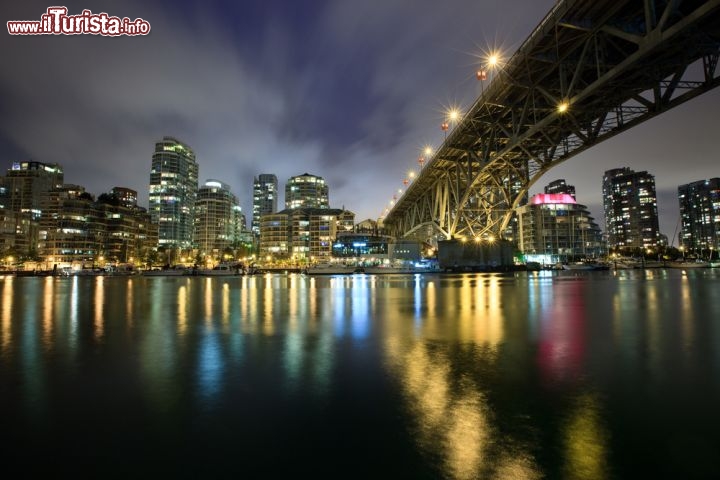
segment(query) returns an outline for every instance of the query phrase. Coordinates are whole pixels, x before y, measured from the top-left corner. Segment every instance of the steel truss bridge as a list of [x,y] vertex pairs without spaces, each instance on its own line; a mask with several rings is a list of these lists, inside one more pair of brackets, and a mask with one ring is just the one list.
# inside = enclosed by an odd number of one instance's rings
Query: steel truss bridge
[[385,225],[395,238],[417,238],[435,243],[439,239],[483,239],[508,238],[514,211],[526,198],[530,187],[549,169],[596,144],[706,92],[720,84],[717,67],[720,50],[720,0],[560,0],[512,57],[495,71],[489,84],[384,219]]

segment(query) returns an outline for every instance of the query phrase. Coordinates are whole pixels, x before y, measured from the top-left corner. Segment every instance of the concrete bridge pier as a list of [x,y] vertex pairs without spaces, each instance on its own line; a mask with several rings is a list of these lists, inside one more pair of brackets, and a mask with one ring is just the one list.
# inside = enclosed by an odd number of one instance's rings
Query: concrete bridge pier
[[438,242],[438,260],[440,268],[449,271],[509,271],[514,269],[513,253],[515,249],[514,244],[506,240],[484,241],[480,242],[453,239]]

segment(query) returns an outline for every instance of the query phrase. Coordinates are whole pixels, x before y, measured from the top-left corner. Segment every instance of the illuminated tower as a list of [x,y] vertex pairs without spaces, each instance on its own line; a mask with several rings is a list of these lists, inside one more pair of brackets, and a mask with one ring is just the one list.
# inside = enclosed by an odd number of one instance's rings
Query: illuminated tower
[[258,237],[260,233],[260,220],[261,216],[277,212],[278,181],[276,175],[272,174],[261,174],[254,179],[253,192],[253,209],[252,224],[251,228],[253,233]]
[[657,246],[660,241],[659,226],[654,176],[645,171],[641,172],[635,172],[627,167],[605,171],[602,188],[608,247],[625,249],[630,248],[645,248]]
[[160,141],[156,143],[152,159],[149,192],[149,204],[152,221],[159,225],[159,245],[183,248],[188,248],[192,245],[194,210],[198,187],[198,167],[194,153],[190,147],[174,138],[166,136]]
[[678,195],[682,225],[680,245],[701,255],[706,255],[710,252],[717,251],[720,246],[720,178],[706,179],[678,186]]
[[290,178],[286,184],[285,193],[285,203],[287,209],[304,208],[329,208],[329,190],[327,185],[322,177],[304,173],[304,174]]
[[201,255],[219,259],[225,250],[230,249],[237,243],[237,236],[239,229],[241,211],[239,206],[237,197],[230,191],[230,187],[226,184],[217,180],[207,180],[199,190],[195,210],[195,244],[199,250]]

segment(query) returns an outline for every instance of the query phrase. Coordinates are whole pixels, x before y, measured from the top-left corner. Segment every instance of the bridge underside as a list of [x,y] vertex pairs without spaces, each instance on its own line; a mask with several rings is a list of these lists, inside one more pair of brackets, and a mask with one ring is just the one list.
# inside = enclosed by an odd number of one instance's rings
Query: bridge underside
[[[578,0],[559,2],[510,60],[495,73],[489,85],[384,220],[395,238],[410,237],[438,240],[444,238],[511,238],[513,212],[526,199],[530,187],[549,169],[598,143],[708,91],[720,84],[717,67],[720,50],[720,1]],[[560,104],[568,105],[565,112],[559,108]]]

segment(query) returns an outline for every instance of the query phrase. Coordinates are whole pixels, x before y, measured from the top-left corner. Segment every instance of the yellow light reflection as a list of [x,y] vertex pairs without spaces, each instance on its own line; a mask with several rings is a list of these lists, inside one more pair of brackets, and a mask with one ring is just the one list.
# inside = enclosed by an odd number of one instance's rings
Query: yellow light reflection
[[317,318],[318,313],[317,308],[318,310],[317,301],[318,295],[315,276],[310,278],[309,293],[308,295],[309,299],[309,317],[312,321]]
[[104,320],[103,316],[104,296],[104,276],[100,275],[95,278],[94,314],[94,322],[95,336],[96,340],[101,340],[104,334]]
[[265,277],[263,296],[264,313],[263,318],[263,333],[269,336],[274,333],[273,318],[273,297],[272,276],[268,273]]
[[43,329],[42,340],[46,349],[51,349],[53,345],[52,336],[53,338],[53,311],[54,279],[51,277],[46,277],[44,281],[43,294]]
[[222,299],[222,323],[226,325],[229,321],[230,315],[230,288],[227,282],[223,284]]
[[297,277],[294,275],[290,277],[289,282],[290,282],[288,291],[289,309],[289,317],[288,319],[290,332],[294,332],[297,327],[298,309],[298,301],[299,291]]
[[[421,449],[440,459],[448,478],[461,479],[490,478],[508,479],[515,478],[534,480],[542,476],[527,447],[511,443],[506,447],[502,446],[488,405],[485,400],[482,385],[467,377],[459,379],[451,358],[434,342],[427,340],[451,335],[465,343],[495,347],[477,349],[478,362],[494,362],[497,345],[503,340],[501,285],[499,277],[474,276],[466,275],[459,279],[449,280],[459,288],[446,289],[438,288],[435,281],[428,281],[423,292],[428,312],[420,325],[394,322],[389,324],[390,329],[385,335],[384,347],[390,367],[398,376],[403,387],[407,407],[416,419],[416,439]],[[448,316],[457,318],[455,332],[450,324],[434,325],[438,307],[443,309],[442,319]],[[412,328],[416,331],[411,337],[405,330]]]
[[127,280],[126,289],[126,320],[129,328],[133,327],[133,299],[134,301],[133,293],[134,295],[133,288],[133,279],[131,278]]
[[256,309],[251,309],[249,299],[249,290],[251,286],[254,288],[256,284],[257,278],[254,276],[250,278],[243,276],[241,284],[242,286],[240,290],[240,301],[241,323],[245,329],[247,326],[254,322]]
[[13,283],[14,279],[10,276],[6,276],[3,280],[2,309],[2,345],[4,350],[9,346],[12,340],[11,322],[12,320],[13,298]]
[[477,478],[481,466],[486,463],[484,456],[490,434],[490,429],[486,414],[479,398],[471,395],[463,395],[457,399],[450,411],[448,430],[446,438],[448,452],[447,465],[454,474],[454,478],[463,479]]
[[607,478],[606,464],[607,460],[607,436],[603,427],[597,400],[588,394],[579,398],[574,415],[569,419],[564,432],[564,440],[566,451],[566,463],[565,467],[567,478],[584,479],[600,479]]
[[211,323],[212,319],[212,306],[213,308],[212,299],[212,284],[213,278],[205,278],[205,298],[204,302],[205,306],[205,320],[207,324]]
[[178,331],[181,336],[185,333],[187,326],[187,288],[185,285],[181,285],[178,290],[177,306],[178,310]]

